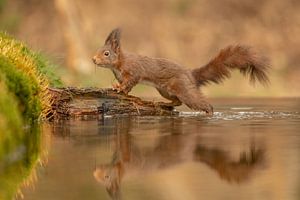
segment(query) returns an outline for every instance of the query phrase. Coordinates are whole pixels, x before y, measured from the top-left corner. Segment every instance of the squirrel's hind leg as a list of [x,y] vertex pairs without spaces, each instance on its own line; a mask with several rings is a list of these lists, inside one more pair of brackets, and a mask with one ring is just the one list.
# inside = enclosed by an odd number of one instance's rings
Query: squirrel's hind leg
[[200,92],[195,88],[196,89],[192,89],[190,88],[189,90],[179,91],[176,93],[179,100],[183,103],[187,105],[191,109],[200,111],[200,110],[204,111],[209,115],[213,115],[213,108],[205,99]]
[[178,106],[182,105],[182,103],[178,98],[177,96],[171,95],[166,91],[162,89],[156,88],[161,95],[162,96],[167,99],[173,101],[169,103],[163,103],[164,105],[171,106]]

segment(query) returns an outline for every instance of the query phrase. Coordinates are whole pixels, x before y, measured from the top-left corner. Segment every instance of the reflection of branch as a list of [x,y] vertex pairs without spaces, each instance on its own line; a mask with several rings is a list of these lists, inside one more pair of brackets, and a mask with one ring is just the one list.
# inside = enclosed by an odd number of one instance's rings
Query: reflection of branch
[[221,178],[226,180],[229,182],[235,182],[239,183],[247,180],[252,173],[255,167],[263,162],[264,151],[261,149],[255,149],[254,145],[250,148],[250,152],[242,152],[238,161],[232,161],[229,156],[226,152],[218,149],[211,149],[198,145],[194,152],[194,159],[197,161],[203,162],[213,169],[217,171]]

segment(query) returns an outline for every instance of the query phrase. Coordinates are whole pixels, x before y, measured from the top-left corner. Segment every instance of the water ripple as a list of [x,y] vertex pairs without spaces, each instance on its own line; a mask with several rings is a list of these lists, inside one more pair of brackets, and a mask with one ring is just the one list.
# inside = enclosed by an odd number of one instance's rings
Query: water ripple
[[[300,113],[298,112],[292,112],[272,111],[236,111],[239,109],[235,109],[235,111],[228,111],[218,112],[214,112],[214,114],[211,118],[211,119],[222,120],[235,120],[254,119],[300,119]],[[204,116],[206,115],[202,113],[204,112],[180,112],[179,116],[184,117],[189,117]]]

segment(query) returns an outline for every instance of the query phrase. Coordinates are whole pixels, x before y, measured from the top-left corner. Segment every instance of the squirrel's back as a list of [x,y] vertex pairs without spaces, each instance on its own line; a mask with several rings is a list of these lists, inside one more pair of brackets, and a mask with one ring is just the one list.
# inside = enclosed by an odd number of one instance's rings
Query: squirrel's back
[[154,82],[161,81],[166,81],[172,78],[178,77],[182,75],[183,74],[187,74],[188,70],[184,67],[181,65],[177,63],[164,58],[153,58],[136,54],[124,53],[123,61],[122,65],[122,69],[130,72],[133,74],[139,75],[141,80],[150,80]]

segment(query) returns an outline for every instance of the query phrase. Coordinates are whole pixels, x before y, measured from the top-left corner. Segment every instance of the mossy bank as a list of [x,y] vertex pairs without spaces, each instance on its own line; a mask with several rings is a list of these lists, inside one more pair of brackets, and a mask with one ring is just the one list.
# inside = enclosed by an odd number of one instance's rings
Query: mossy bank
[[48,90],[48,86],[56,87],[62,85],[60,79],[54,74],[52,65],[39,53],[34,52],[21,42],[4,33],[0,33],[0,199],[13,199],[22,184],[28,182],[34,171],[36,164],[40,162],[41,146],[41,140],[42,136],[37,123],[46,118],[50,108],[51,96]]
[[21,42],[16,40],[4,33],[0,33],[0,72],[7,78],[6,83],[9,90],[13,92],[19,101],[21,111],[26,119],[33,120],[47,116],[51,99],[48,89],[49,86],[61,86],[61,81],[55,75],[53,72],[53,67],[40,53],[36,53],[32,51],[25,45]]

